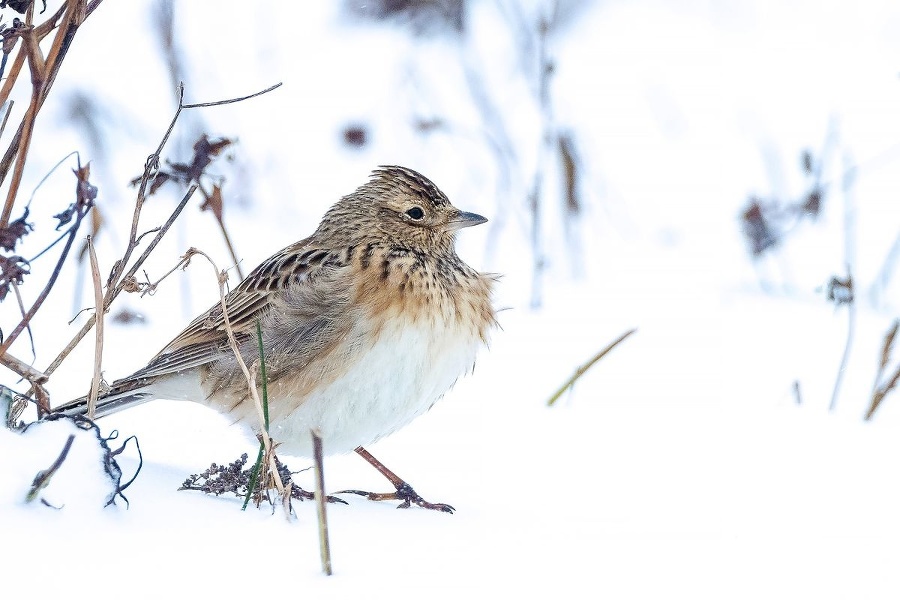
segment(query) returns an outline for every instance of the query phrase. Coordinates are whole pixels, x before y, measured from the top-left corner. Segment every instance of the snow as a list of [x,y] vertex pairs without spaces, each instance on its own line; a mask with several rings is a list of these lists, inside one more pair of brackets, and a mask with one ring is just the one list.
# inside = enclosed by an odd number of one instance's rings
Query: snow
[[[540,120],[502,17],[492,4],[476,3],[470,46],[521,154],[508,188],[498,175],[457,60],[458,44],[445,36],[414,39],[404,30],[345,23],[322,6],[284,7],[251,26],[238,3],[197,1],[176,6],[178,32],[187,45],[186,101],[197,102],[242,95],[284,80],[280,90],[248,102],[187,113],[174,137],[186,145],[199,130],[240,138],[234,164],[216,167],[226,178],[226,220],[246,268],[312,231],[324,210],[380,164],[405,164],[431,177],[460,208],[489,216],[491,225],[461,231],[458,251],[472,266],[504,274],[498,289],[501,327],[469,375],[426,415],[368,449],[431,501],[453,504],[454,516],[348,496],[349,506],[328,506],[335,576],[320,575],[314,504],[296,502],[294,518],[268,509],[240,511],[240,499],[175,491],[188,475],[256,450],[256,442],[213,411],[188,403],[156,401],[101,420],[103,432],[138,436],[145,463],[125,502],[102,508],[109,489],[87,437],[81,437],[43,495],[55,508],[23,501],[35,474],[53,462],[68,434],[62,422],[17,435],[0,430],[0,568],[5,592],[50,597],[88,588],[136,597],[237,596],[261,590],[335,597],[538,595],[629,598],[894,598],[899,592],[900,491],[895,476],[900,408],[890,394],[872,422],[864,422],[884,335],[897,313],[897,283],[873,287],[898,230],[900,94],[896,65],[900,8],[889,2],[809,3],[608,2],[588,6],[552,47],[558,69],[553,80],[555,119],[575,132],[587,174],[580,259],[572,260],[554,207],[546,209],[547,278],[542,309],[528,309],[531,264],[525,203],[539,144]],[[152,2],[102,3],[78,35],[35,131],[35,143],[54,138],[59,154],[31,156],[22,189],[31,189],[63,154],[80,147],[83,161],[95,158],[54,103],[79,85],[100,93],[113,124],[102,124],[112,152],[92,167],[109,229],[96,240],[103,272],[122,251],[133,193],[125,183],[139,172],[175,109],[148,23]],[[155,296],[119,301],[146,316],[146,325],[108,324],[104,369],[110,380],[139,368],[195,315],[217,298],[209,268],[197,265],[169,280]],[[778,252],[753,264],[740,237],[739,215],[750,194],[796,200],[806,191],[799,155],[808,147],[818,156],[827,145],[825,210],[817,223],[801,222]],[[85,320],[65,325],[76,311],[93,303],[89,285],[79,298],[65,292],[79,279],[69,268],[34,325],[38,369],[47,364]],[[200,247],[226,266],[227,255],[211,217],[191,208],[147,264],[152,279],[170,268],[190,245]],[[847,310],[827,305],[822,288],[833,274],[843,275],[849,257],[858,289],[856,332],[836,411],[827,411],[846,334]],[[63,168],[35,196],[27,257],[53,236],[47,224],[73,186]],[[355,455],[326,459],[327,489],[389,490],[388,482]],[[55,403],[87,392],[94,354],[88,339],[49,383]],[[544,404],[557,386],[598,350],[633,326],[639,330],[588,371],[552,409]],[[371,144],[357,151],[342,146],[340,128],[353,121],[369,124]],[[165,195],[148,203],[142,229],[163,221],[175,201]],[[427,136],[414,131],[412,120],[438,116],[449,126]],[[138,464],[131,448],[116,458],[127,480]],[[8,301],[0,314],[4,331],[17,321]],[[12,347],[17,357],[31,358],[25,338]],[[28,303],[40,285],[35,277],[22,288]],[[847,165],[857,166],[852,187],[842,187]],[[3,373],[1,383],[21,390],[11,373]],[[298,474],[301,485],[311,490],[312,473]],[[35,262],[34,273],[46,273],[47,258]],[[309,465],[284,456],[295,471]]]

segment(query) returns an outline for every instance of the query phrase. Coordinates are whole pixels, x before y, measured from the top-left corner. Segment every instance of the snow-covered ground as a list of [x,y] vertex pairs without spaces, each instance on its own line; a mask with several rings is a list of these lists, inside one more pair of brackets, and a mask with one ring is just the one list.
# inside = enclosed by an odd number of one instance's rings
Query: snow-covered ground
[[[900,7],[887,2],[742,4],[621,2],[591,4],[552,44],[554,116],[575,132],[584,166],[586,211],[578,229],[582,250],[572,256],[552,205],[546,209],[547,274],[541,310],[528,309],[531,261],[525,201],[539,144],[540,119],[503,19],[492,3],[475,3],[467,42],[345,22],[326,9],[277,7],[271,15],[247,17],[240,3],[195,1],[177,6],[178,39],[185,43],[187,102],[207,101],[249,93],[283,80],[279,91],[247,102],[185,114],[175,138],[186,145],[199,131],[240,138],[233,167],[225,164],[226,221],[247,268],[313,230],[324,210],[380,164],[405,164],[431,177],[459,207],[488,215],[493,225],[461,232],[458,251],[472,265],[504,275],[498,295],[501,327],[473,374],[411,426],[369,449],[430,500],[455,505],[454,516],[349,498],[350,506],[328,507],[335,577],[320,575],[313,503],[298,503],[289,522],[280,511],[240,510],[240,499],[175,491],[187,475],[255,450],[255,442],[216,413],[192,404],[158,401],[103,419],[103,431],[139,436],[145,465],[124,501],[103,509],[107,488],[80,440],[42,497],[61,510],[22,501],[34,475],[54,460],[67,434],[63,425],[0,435],[0,567],[5,592],[48,598],[78,590],[140,597],[237,596],[256,591],[334,597],[531,595],[630,598],[893,598],[900,594],[900,515],[895,463],[900,450],[900,398],[889,396],[871,423],[864,422],[885,331],[899,314],[898,284],[871,293],[900,225],[900,80],[898,74]],[[170,86],[149,30],[150,2],[108,2],[82,27],[35,132],[35,143],[59,155],[32,154],[23,188],[33,187],[61,156],[76,147],[90,160],[109,228],[97,241],[104,273],[121,253],[130,218],[128,179],[138,174],[174,111]],[[208,266],[197,264],[147,298],[123,297],[120,303],[146,315],[145,325],[109,325],[103,369],[111,380],[140,367],[218,293]],[[799,154],[825,149],[826,201],[818,223],[801,222],[780,251],[753,265],[740,236],[739,216],[749,194],[795,200],[806,191]],[[511,185],[503,187],[457,57],[466,52],[485,80],[520,155]],[[79,273],[69,267],[34,325],[37,369],[44,367],[84,321],[66,322],[92,301],[90,289],[71,297]],[[189,246],[201,247],[225,267],[229,260],[212,219],[192,206],[146,265],[152,279],[168,269]],[[821,288],[850,261],[858,292],[856,334],[835,412],[827,411],[846,335],[847,311],[828,305]],[[78,86],[96,93],[107,111],[105,166],[68,125],[64,100]],[[48,219],[69,201],[73,182],[63,168],[34,197],[28,257],[52,237]],[[326,487],[389,490],[379,474],[354,455],[326,460]],[[48,386],[57,403],[88,390],[93,351],[88,339]],[[589,371],[555,407],[544,405],[555,388],[591,355],[632,326],[639,330]],[[357,151],[342,144],[342,127],[356,122],[367,124],[371,143]],[[144,229],[165,219],[174,202],[165,194],[147,204]],[[424,136],[412,120],[438,117],[449,125]],[[23,293],[32,298],[49,263],[38,262]],[[138,464],[133,451],[117,458],[127,477]],[[2,328],[15,325],[14,306],[2,304]],[[26,361],[31,355],[25,338],[12,351]],[[7,372],[0,382],[21,388]],[[310,471],[297,476],[311,490]],[[296,470],[304,460],[284,458]]]

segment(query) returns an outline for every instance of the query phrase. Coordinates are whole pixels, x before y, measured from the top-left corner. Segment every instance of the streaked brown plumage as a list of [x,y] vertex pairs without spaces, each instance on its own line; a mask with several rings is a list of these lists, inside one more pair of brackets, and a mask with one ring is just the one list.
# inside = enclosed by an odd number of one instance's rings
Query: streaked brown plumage
[[[356,450],[392,480],[398,493],[369,495],[374,499],[396,498],[430,508],[450,510],[449,505],[429,504],[360,447],[395,431],[431,407],[474,363],[476,351],[485,344],[495,321],[491,300],[492,276],[478,273],[457,256],[454,245],[456,230],[485,222],[484,217],[459,211],[430,180],[410,169],[393,166],[376,169],[370,181],[329,208],[314,235],[287,247],[264,262],[225,297],[229,319],[248,365],[258,356],[256,325],[261,324],[268,377],[270,432],[284,453],[311,456],[310,428],[321,431],[326,454]],[[218,304],[197,318],[141,370],[114,383],[98,404],[98,417],[156,398],[184,399],[204,403],[257,430],[260,426],[244,380],[228,345],[221,308]],[[84,398],[59,407],[55,412],[80,415],[86,411]]]

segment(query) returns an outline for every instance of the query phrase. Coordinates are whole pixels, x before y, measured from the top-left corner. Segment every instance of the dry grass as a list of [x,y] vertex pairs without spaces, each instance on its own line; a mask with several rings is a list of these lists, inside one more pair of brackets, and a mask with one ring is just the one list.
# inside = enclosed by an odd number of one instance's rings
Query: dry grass
[[884,374],[892,358],[892,354],[898,331],[900,328],[900,320],[895,320],[891,327],[886,334],[883,342],[880,360],[869,409],[866,411],[865,419],[870,420],[889,393],[894,390],[900,380],[900,364],[890,377],[885,380]]
[[610,352],[615,347],[627,338],[637,331],[637,329],[631,329],[620,336],[615,340],[601,350],[585,363],[577,368],[573,375],[566,380],[551,396],[547,402],[547,406],[553,406],[563,394],[573,386],[581,376],[585,374],[589,369]]

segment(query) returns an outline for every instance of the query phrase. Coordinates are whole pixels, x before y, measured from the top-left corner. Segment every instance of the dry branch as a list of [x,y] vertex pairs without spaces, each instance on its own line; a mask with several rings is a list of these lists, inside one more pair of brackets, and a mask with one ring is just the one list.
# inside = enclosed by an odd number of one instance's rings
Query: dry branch
[[323,572],[329,576],[333,574],[331,561],[330,544],[328,533],[326,505],[327,505],[327,498],[325,493],[323,449],[322,439],[317,431],[311,430],[313,445],[315,476],[315,498],[317,510],[320,556]]
[[848,319],[847,334],[841,360],[838,367],[829,407],[829,411],[835,410],[844,373],[848,363],[853,341],[855,334],[855,298],[853,280],[849,265],[846,280],[833,276],[827,287],[828,299],[837,306],[847,305]]
[[30,488],[26,495],[25,502],[31,502],[36,499],[40,491],[48,485],[52,477],[62,465],[67,457],[75,438],[75,434],[70,434],[67,439],[59,455],[47,469],[41,471],[36,475]]
[[878,371],[875,380],[870,406],[865,416],[865,420],[870,420],[885,398],[896,386],[900,378],[900,365],[887,382],[880,386],[878,385],[883,379],[884,372],[890,361],[893,348],[900,325],[900,320],[895,320],[892,326],[887,333],[884,339]]
[[105,314],[103,294],[99,266],[93,242],[92,236],[87,236],[87,242],[95,300],[95,308],[94,315],[96,320],[95,339],[94,370],[88,400],[88,408],[87,417],[92,420],[95,415],[101,380]]
[[596,363],[601,359],[616,346],[638,330],[636,328],[628,331],[623,334],[595,355],[589,361],[577,368],[574,374],[551,396],[547,403],[548,406],[552,406],[562,395],[567,390],[573,386],[576,381]]
[[[16,28],[14,34],[22,38],[22,43],[6,83],[0,90],[0,104],[5,103],[27,57],[31,73],[32,87],[32,99],[24,116],[0,163],[0,184],[2,184],[12,164],[16,163],[12,181],[0,217],[0,229],[4,228],[9,222],[27,156],[34,120],[47,97],[77,30],[86,18],[98,7],[102,0],[93,0],[89,5],[83,0],[67,0],[58,11],[39,26],[33,27],[31,23],[31,8],[26,18],[25,26]],[[46,60],[41,57],[39,44],[42,39],[56,28],[61,18],[59,29],[54,38]]]
[[0,355],[5,354],[16,339],[28,326],[31,320],[40,308],[54,285],[59,275],[73,243],[78,230],[84,217],[92,206],[92,200],[83,202],[75,201],[75,221],[66,232],[65,237],[67,237],[65,245],[51,275],[43,289],[33,304],[13,331],[5,338],[0,346]]
[[[103,305],[104,310],[108,310],[111,303],[118,295],[128,287],[129,278],[134,275],[180,214],[193,194],[196,188],[191,187],[164,225],[160,227],[156,235],[147,248],[119,284],[114,288],[108,286]],[[68,355],[87,334],[96,323],[96,312],[88,320],[80,330],[45,370],[47,376],[51,375],[59,366]]]
[[[146,234],[138,234],[140,216],[147,194],[147,187],[153,176],[159,169],[161,155],[182,111],[186,108],[192,108],[201,105],[183,105],[184,89],[182,85],[179,91],[179,104],[174,115],[155,152],[149,156],[145,162],[144,172],[140,179],[140,183],[134,210],[128,244],[122,258],[115,262],[106,283],[107,289],[104,297],[103,310],[107,311],[114,300],[121,292],[132,287],[134,276],[180,215],[197,188],[196,184],[192,185],[164,224],[158,228],[156,234],[142,254],[123,275],[125,269],[138,245]],[[80,330],[44,371],[45,376],[51,375],[94,325],[97,317],[95,312]],[[245,98],[254,97],[277,88],[278,84]],[[225,103],[241,99],[219,101]]]

